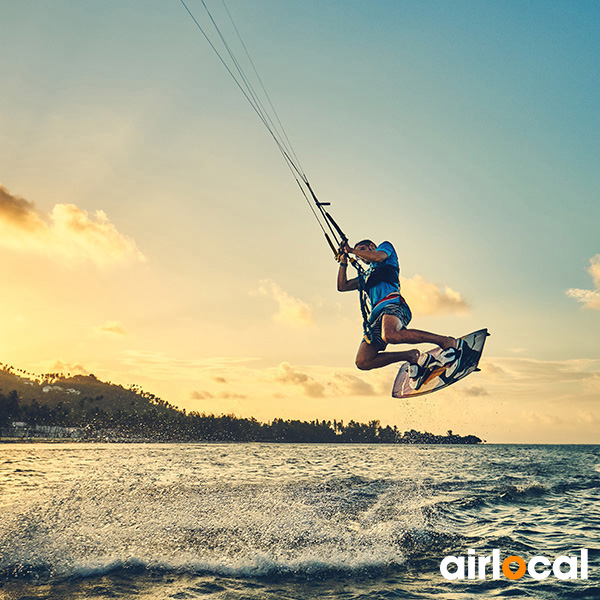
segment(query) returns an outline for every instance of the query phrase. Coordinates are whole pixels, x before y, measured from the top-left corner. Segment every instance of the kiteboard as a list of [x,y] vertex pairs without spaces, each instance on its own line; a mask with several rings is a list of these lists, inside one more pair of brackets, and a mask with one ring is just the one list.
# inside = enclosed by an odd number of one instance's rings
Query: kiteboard
[[490,335],[486,329],[482,329],[458,338],[458,349],[443,350],[439,347],[421,354],[418,366],[411,365],[407,362],[402,364],[394,382],[392,393],[392,397],[400,398],[413,397],[428,394],[446,387],[462,379],[478,369],[478,365],[482,354],[486,338]]

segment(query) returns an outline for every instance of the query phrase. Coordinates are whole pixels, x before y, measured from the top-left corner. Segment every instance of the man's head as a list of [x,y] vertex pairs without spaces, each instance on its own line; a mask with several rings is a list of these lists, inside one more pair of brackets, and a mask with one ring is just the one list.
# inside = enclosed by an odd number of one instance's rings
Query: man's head
[[360,250],[362,250],[375,251],[377,247],[374,242],[368,239],[364,239],[355,245],[355,249]]

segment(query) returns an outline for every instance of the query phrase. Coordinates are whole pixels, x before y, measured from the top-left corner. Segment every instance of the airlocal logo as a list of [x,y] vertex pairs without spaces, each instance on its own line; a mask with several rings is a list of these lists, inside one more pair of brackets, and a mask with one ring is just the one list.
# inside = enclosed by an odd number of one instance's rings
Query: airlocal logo
[[[492,550],[492,556],[475,557],[475,550],[469,548],[467,557],[445,556],[440,565],[440,572],[446,580],[469,579],[485,579],[487,566],[491,565],[492,579],[500,579],[500,572],[507,578],[513,580],[521,579],[527,571],[529,576],[537,580],[545,580],[552,572],[556,578],[563,580],[572,579],[588,579],[588,549],[582,549],[579,556],[559,556],[552,562],[544,556],[535,556],[527,562],[519,556],[510,556],[500,562],[500,550]],[[449,570],[450,565],[454,565],[457,569]],[[568,566],[568,570],[563,570],[564,565]]]

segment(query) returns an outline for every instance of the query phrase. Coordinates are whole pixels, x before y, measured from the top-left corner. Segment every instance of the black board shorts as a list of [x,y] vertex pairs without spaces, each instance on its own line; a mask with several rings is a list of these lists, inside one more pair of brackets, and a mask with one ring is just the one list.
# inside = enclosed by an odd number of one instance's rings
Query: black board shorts
[[393,302],[384,307],[384,308],[374,322],[369,325],[369,332],[364,336],[364,340],[372,346],[375,350],[382,351],[387,347],[387,343],[382,339],[382,322],[384,314],[389,314],[397,317],[400,321],[403,327],[406,328],[412,319],[412,314],[408,305],[404,302]]

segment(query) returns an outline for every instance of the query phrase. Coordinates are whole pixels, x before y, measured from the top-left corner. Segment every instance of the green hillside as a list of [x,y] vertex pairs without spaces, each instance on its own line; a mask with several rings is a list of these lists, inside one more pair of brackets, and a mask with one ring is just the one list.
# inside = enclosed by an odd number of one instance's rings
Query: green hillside
[[443,436],[411,430],[403,433],[394,426],[382,426],[377,419],[366,423],[335,421],[306,421],[274,419],[271,423],[261,423],[253,418],[239,418],[233,415],[209,415],[181,410],[134,385],[128,387],[100,381],[93,375],[73,376],[56,373],[35,375],[0,364],[0,438],[48,438],[65,437],[81,439],[109,441],[235,441],[335,443],[470,444],[481,443],[480,439],[474,436],[460,436],[449,431]]
[[152,394],[147,393],[133,385],[128,388],[115,384],[102,382],[93,375],[80,375],[70,376],[58,373],[35,375],[0,364],[0,393],[5,395],[16,390],[22,406],[30,405],[34,402],[54,409],[59,405],[73,410],[91,407],[96,407],[113,416],[117,411],[143,414],[149,412],[169,413],[176,410],[173,406]]

